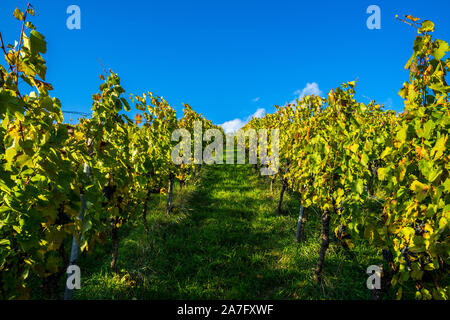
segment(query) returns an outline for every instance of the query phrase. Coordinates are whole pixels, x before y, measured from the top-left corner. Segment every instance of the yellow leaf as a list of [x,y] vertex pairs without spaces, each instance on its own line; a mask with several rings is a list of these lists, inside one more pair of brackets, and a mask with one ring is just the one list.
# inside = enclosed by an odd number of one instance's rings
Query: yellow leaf
[[26,259],[23,261],[27,264],[31,265],[35,262],[34,261],[30,259]]
[[422,183],[417,180],[416,180],[411,184],[410,189],[410,190],[417,194],[423,194],[427,192],[429,188],[430,187]]
[[405,16],[406,18],[414,22],[418,21],[419,20],[421,19],[419,18],[417,18],[411,15],[407,15],[409,16]]

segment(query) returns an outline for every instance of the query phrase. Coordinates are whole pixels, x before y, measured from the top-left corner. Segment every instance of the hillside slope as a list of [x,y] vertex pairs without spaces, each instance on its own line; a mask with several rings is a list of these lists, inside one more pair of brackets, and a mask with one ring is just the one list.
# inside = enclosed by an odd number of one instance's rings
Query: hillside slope
[[182,189],[176,188],[174,214],[168,217],[164,212],[164,196],[156,195],[152,200],[149,219],[151,230],[148,240],[142,226],[136,225],[123,232],[119,253],[119,275],[114,275],[109,269],[109,242],[101,248],[96,248],[97,254],[85,256],[80,263],[82,271],[82,289],[75,294],[76,299],[369,299],[369,292],[366,287],[366,267],[378,261],[373,250],[359,243],[355,246],[355,262],[338,246],[333,242],[328,253],[322,282],[318,284],[312,278],[319,251],[320,224],[318,213],[308,209],[308,221],[306,227],[306,240],[300,244],[295,241],[296,220],[299,207],[298,196],[288,193],[285,198],[283,215],[277,215],[276,210],[280,187],[276,184],[272,196],[268,183],[249,165],[217,165],[205,166],[197,181]]

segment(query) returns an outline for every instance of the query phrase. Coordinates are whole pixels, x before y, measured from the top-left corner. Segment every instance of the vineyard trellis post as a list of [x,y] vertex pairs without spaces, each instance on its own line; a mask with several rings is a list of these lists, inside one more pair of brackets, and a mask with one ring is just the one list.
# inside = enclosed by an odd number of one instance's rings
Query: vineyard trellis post
[[[80,250],[80,247],[78,242],[75,235],[74,237],[73,235],[72,244],[70,257],[69,264],[68,268],[72,265],[76,265],[78,258]],[[83,192],[80,196],[81,205],[80,214],[78,218],[81,222],[82,223],[83,223],[84,215],[86,207],[86,200]],[[69,289],[66,282],[64,297],[64,300],[72,300],[73,294],[73,289]],[[89,178],[90,172],[90,166],[86,163],[85,162],[83,171]],[[69,274],[67,278],[69,278]],[[89,142],[88,145],[90,144]]]
[[300,209],[299,214],[297,226],[296,235],[297,242],[300,242],[302,237],[302,231],[303,227],[302,222],[303,224],[304,206],[302,205],[300,205]]

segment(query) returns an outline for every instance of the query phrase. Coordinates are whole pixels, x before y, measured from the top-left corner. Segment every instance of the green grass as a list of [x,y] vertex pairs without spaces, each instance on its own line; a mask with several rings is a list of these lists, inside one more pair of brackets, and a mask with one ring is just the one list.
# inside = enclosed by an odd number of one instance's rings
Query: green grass
[[281,186],[275,183],[274,194],[270,193],[268,182],[249,165],[218,165],[204,167],[198,180],[180,191],[176,188],[174,213],[170,216],[164,215],[165,200],[163,196],[155,195],[151,202],[148,219],[151,231],[148,240],[138,218],[136,224],[122,231],[118,265],[119,275],[114,275],[109,268],[111,243],[94,248],[95,253],[86,255],[80,262],[82,273],[82,289],[75,293],[75,299],[368,299],[370,295],[366,285],[367,275],[365,271],[368,266],[379,262],[379,258],[374,250],[362,242],[357,242],[354,250],[356,261],[352,260],[336,243],[332,243],[327,253],[322,282],[313,281],[313,270],[317,262],[320,245],[320,217],[314,210],[308,210],[308,220],[305,231],[305,241],[298,243],[294,240],[299,206],[298,195],[286,193],[282,216],[275,213]]

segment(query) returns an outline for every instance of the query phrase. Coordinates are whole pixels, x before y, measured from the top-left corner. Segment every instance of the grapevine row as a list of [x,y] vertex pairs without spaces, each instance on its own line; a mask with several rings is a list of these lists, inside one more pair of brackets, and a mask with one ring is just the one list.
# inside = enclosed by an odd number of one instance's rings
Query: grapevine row
[[446,78],[450,65],[450,59],[443,59],[450,48],[445,41],[432,39],[434,24],[427,20],[419,24],[418,19],[408,16],[408,23],[416,28],[418,32],[413,48],[413,54],[405,67],[410,73],[409,81],[404,83],[399,93],[404,100],[404,113],[398,114],[393,111],[386,111],[372,100],[368,105],[355,100],[355,82],[349,82],[331,91],[326,98],[312,95],[278,108],[275,113],[250,121],[246,128],[276,128],[280,130],[280,170],[272,179],[278,175],[282,181],[279,210],[285,189],[289,188],[301,195],[301,210],[297,234],[300,241],[306,221],[305,208],[315,208],[321,211],[322,229],[321,246],[315,276],[319,281],[322,274],[326,252],[330,243],[330,229],[347,251],[353,248],[352,239],[367,239],[384,257],[383,267],[383,289],[387,290],[391,286],[395,286],[397,298],[401,299],[404,288],[413,287],[417,299],[448,299],[450,291],[449,278],[449,237],[450,201],[449,152],[448,143],[450,120],[448,95],[450,91]]
[[[67,244],[74,237],[74,245],[84,251],[90,251],[109,234],[113,245],[111,268],[116,272],[118,255],[119,229],[132,220],[141,219],[148,235],[147,215],[150,196],[153,192],[168,193],[167,212],[171,213],[173,206],[172,199],[174,180],[187,183],[199,169],[195,164],[176,166],[171,160],[171,151],[174,145],[170,135],[177,128],[183,128],[193,133],[194,121],[201,121],[205,129],[211,128],[213,124],[186,104],[182,119],[177,119],[176,111],[163,99],[149,92],[141,95],[132,95],[127,99],[118,75],[111,71],[100,76],[103,83],[93,98],[91,118],[82,118],[74,127],[64,123],[60,100],[49,95],[52,85],[46,82],[46,64],[43,56],[47,49],[45,38],[28,19],[35,11],[30,4],[25,11],[15,10],[13,16],[22,23],[20,38],[16,45],[5,45],[2,37],[1,45],[6,65],[0,65],[0,256],[0,299],[22,299],[30,297],[29,276],[40,279],[47,297],[54,297],[60,290],[58,283],[74,256],[69,259]],[[133,105],[138,111],[134,121],[127,115]],[[27,94],[22,93],[31,87],[32,92]]]

